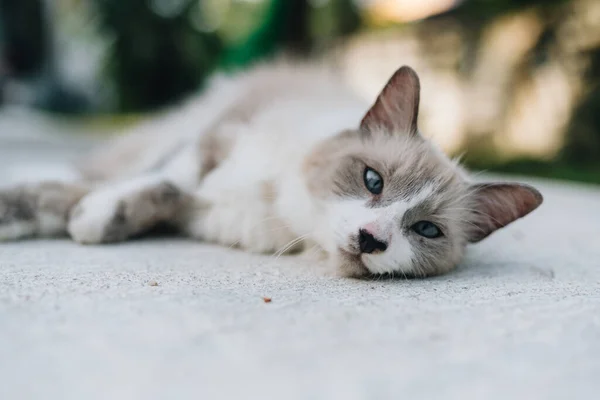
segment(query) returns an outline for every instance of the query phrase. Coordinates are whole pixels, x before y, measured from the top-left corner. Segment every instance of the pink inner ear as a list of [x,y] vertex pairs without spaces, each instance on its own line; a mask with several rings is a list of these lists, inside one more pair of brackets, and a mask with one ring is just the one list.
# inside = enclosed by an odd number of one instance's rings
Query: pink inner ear
[[469,235],[469,242],[476,242],[480,241],[499,229],[528,214],[539,206],[543,201],[542,195],[534,188],[526,185],[518,184],[500,184],[492,184],[474,185],[474,214],[472,222],[474,225]]
[[361,123],[361,129],[365,132],[369,132],[373,129],[384,128],[389,133],[416,134],[418,130],[417,126],[417,122],[419,110],[420,92],[420,82],[418,76],[414,70],[407,66],[403,66],[394,73],[378,97],[375,103],[367,113]]

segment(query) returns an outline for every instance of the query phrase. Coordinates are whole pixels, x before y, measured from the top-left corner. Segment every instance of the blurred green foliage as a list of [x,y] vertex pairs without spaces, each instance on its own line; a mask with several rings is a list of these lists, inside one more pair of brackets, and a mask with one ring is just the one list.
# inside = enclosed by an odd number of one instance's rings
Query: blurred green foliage
[[[355,31],[359,26],[359,16],[351,0],[331,0],[321,7],[315,8],[305,0],[272,0],[260,2],[233,2],[227,9],[228,14],[223,24],[211,32],[205,32],[193,22],[211,19],[212,15],[202,15],[210,9],[197,0],[181,0],[178,9],[160,11],[161,16],[148,0],[95,0],[103,29],[115,39],[111,50],[108,74],[116,84],[120,111],[141,111],[168,104],[188,94],[190,90],[200,87],[204,78],[217,67],[228,68],[242,67],[254,61],[271,55],[282,48],[292,52],[306,54],[324,43]],[[239,38],[235,37],[239,30],[246,34]]]
[[591,73],[589,78],[592,84],[586,97],[576,110],[571,120],[570,126],[567,128],[569,133],[568,140],[560,155],[560,161],[567,165],[573,165],[588,168],[600,165],[600,51],[596,51],[595,56],[592,60],[592,64],[590,68]]
[[0,0],[0,67],[10,61],[10,68],[13,74],[19,77],[29,76],[38,72],[44,65],[49,56],[48,27],[44,23],[44,11],[43,4],[37,0]]
[[200,86],[204,77],[213,70],[222,47],[220,40],[214,33],[199,32],[190,23],[190,13],[199,11],[194,9],[196,3],[188,1],[172,15],[161,16],[149,7],[149,2],[145,0],[97,0],[97,9],[101,19],[101,26],[114,40],[106,70],[116,85],[120,111],[136,111],[156,108],[181,97]]
[[552,7],[566,2],[570,0],[471,0],[462,6],[456,9],[458,14],[464,15],[472,21],[484,21],[486,20],[507,12],[533,7]]

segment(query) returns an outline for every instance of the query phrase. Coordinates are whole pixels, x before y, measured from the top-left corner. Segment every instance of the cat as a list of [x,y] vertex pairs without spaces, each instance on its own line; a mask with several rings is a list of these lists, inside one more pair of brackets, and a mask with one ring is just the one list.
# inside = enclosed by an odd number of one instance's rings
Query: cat
[[0,240],[68,235],[81,244],[113,243],[127,240],[165,224],[190,237],[259,253],[281,253],[318,248],[341,275],[358,278],[381,275],[424,277],[447,273],[459,264],[469,243],[479,242],[495,231],[532,212],[544,199],[536,188],[516,183],[473,183],[459,162],[448,157],[420,133],[417,124],[420,100],[420,82],[417,73],[407,65],[400,68],[389,79],[372,105],[363,101],[342,83],[335,70],[314,64],[271,62],[228,76],[215,76],[201,95],[97,149],[77,165],[78,180],[50,181],[17,185],[0,191]]

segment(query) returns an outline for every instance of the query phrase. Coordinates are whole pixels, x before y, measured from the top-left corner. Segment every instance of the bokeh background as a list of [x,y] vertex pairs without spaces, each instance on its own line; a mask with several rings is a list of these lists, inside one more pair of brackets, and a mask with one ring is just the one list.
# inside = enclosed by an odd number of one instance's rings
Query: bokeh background
[[451,155],[464,154],[464,160],[471,168],[600,183],[600,0],[5,0],[0,0],[0,118],[18,109],[63,122],[77,121],[79,127],[101,127],[109,132],[121,128],[201,90],[206,78],[217,69],[235,70],[282,51],[304,55],[338,57],[344,67],[340,72],[365,98],[372,100],[390,75],[399,65],[410,64],[420,73],[423,86],[421,128]]

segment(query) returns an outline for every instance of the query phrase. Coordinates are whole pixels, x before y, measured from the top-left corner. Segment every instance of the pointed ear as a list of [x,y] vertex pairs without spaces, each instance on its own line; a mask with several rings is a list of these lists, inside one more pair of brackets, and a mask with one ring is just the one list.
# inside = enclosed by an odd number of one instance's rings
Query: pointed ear
[[420,93],[420,84],[419,77],[413,69],[407,66],[403,66],[394,73],[378,97],[375,103],[364,117],[361,123],[361,131],[366,134],[370,134],[371,129],[384,129],[391,134],[407,134],[414,135],[418,133],[417,124],[417,120],[419,111]]
[[468,237],[469,242],[474,243],[479,242],[497,230],[528,214],[539,206],[543,202],[543,198],[540,192],[531,186],[521,184],[499,183],[494,184],[476,184],[471,187],[473,191],[472,204],[474,210]]

